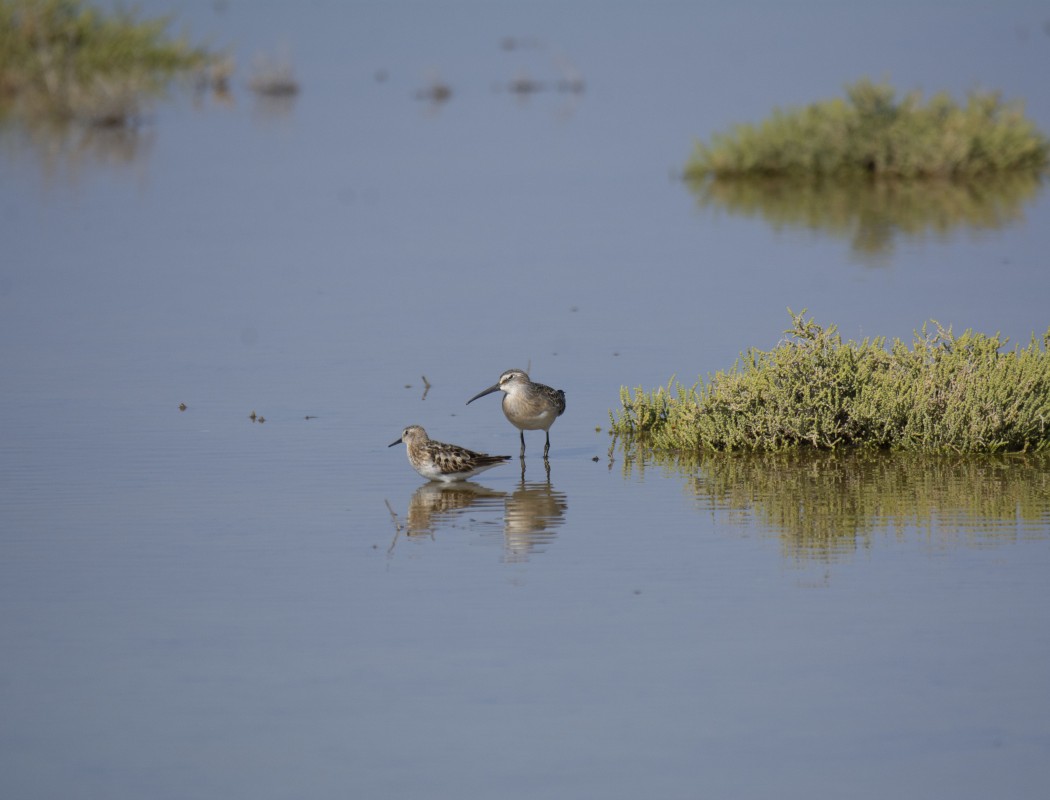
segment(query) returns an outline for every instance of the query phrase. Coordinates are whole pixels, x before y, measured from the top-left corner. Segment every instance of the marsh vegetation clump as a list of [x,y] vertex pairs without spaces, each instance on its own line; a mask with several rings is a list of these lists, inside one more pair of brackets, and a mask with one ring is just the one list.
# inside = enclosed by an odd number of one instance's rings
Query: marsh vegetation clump
[[167,34],[168,19],[141,20],[131,11],[104,12],[81,0],[0,0],[0,117],[15,107],[26,116],[56,119],[75,119],[94,125],[110,126],[132,124],[139,115],[143,97],[162,89],[168,79],[177,72],[202,67],[211,58],[206,51]]
[[739,450],[773,451],[805,446],[827,450],[847,447],[936,452],[1020,452],[1050,450],[1050,328],[1038,342],[1034,336],[1028,346],[1005,351],[1006,339],[968,331],[958,336],[934,321],[917,332],[910,347],[897,339],[888,348],[885,338],[843,342],[834,325],[826,328],[789,310],[792,322],[784,340],[771,350],[750,349],[731,369],[687,388],[674,380],[650,392],[622,388],[618,413],[610,412],[613,434],[640,439],[653,449],[681,451]]
[[761,124],[739,124],[728,133],[716,134],[709,145],[698,141],[684,171],[686,179],[739,177],[838,178],[864,176],[911,179],[961,179],[1019,170],[1042,172],[1050,161],[1050,143],[1026,116],[1020,104],[1004,102],[998,92],[971,92],[961,105],[945,93],[937,93],[924,102],[920,92],[910,92],[898,100],[892,86],[864,79],[846,87],[846,98],[814,103],[799,109],[777,110]]

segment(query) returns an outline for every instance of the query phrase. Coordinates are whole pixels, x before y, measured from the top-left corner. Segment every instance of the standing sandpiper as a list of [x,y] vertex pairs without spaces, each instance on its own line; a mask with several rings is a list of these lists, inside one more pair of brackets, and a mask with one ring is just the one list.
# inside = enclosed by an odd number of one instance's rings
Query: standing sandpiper
[[509,369],[502,373],[497,383],[474,396],[467,403],[501,389],[505,393],[502,400],[502,409],[507,419],[520,431],[521,445],[520,457],[524,459],[525,449],[524,430],[545,430],[546,440],[543,459],[547,459],[550,445],[549,436],[549,429],[555,421],[565,410],[566,404],[564,391],[531,381],[529,377],[524,371],[517,369]]
[[475,452],[456,445],[443,443],[430,439],[423,427],[416,425],[412,425],[404,429],[400,438],[389,445],[390,448],[404,441],[407,446],[407,455],[409,463],[423,477],[433,481],[450,482],[466,480],[486,470],[510,460],[512,456],[496,456]]

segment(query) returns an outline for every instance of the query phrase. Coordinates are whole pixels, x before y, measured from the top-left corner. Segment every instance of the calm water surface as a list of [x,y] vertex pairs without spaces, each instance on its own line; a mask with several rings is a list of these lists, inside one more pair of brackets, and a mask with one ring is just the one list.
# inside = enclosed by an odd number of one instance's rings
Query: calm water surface
[[[957,216],[893,217],[889,211],[800,215],[778,197],[704,197],[673,179],[694,141],[781,107],[832,96],[863,75],[926,91],[1000,88],[1050,132],[1048,12],[1039,3],[899,3],[863,10],[825,5],[514,4],[156,3],[146,13],[174,11],[192,35],[233,51],[239,67],[228,98],[178,89],[134,132],[0,130],[0,414],[0,794],[21,798],[535,797],[1043,797],[1050,771],[1050,463],[1043,459],[711,458],[685,463],[625,451],[604,432],[621,384],[651,386],[725,369],[745,347],[773,347],[788,324],[787,305],[852,336],[908,337],[926,320],[1027,340],[1048,327],[1050,206],[1043,186],[1016,187],[988,205],[971,196]],[[530,434],[524,476],[517,459],[461,487],[427,486],[388,443],[413,422],[440,439],[495,453],[517,454],[518,442],[493,396],[464,404],[511,366],[566,391],[569,409],[553,428],[549,476],[539,433]],[[245,89],[255,57],[286,53],[304,90],[286,103],[262,102]],[[453,89],[445,104],[415,98],[440,79]],[[507,88],[521,77],[543,85],[526,96]],[[848,210],[851,198],[799,200]],[[556,90],[566,78],[582,78],[584,92]]]

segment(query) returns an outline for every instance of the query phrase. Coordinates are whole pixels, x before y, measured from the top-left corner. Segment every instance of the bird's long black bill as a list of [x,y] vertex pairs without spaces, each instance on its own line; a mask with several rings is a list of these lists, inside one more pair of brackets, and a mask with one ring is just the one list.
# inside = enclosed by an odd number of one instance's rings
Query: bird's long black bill
[[388,447],[392,447],[402,443],[402,439],[400,438],[390,444]]
[[477,394],[469,400],[468,400],[466,404],[469,404],[475,400],[499,390],[500,386],[498,383],[484,390]]

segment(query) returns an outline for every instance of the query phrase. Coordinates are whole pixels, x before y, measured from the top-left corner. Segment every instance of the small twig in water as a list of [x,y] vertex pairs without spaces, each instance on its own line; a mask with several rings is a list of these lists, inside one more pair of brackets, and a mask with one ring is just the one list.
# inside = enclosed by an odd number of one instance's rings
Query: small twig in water
[[403,528],[396,513],[387,499],[383,499],[390,514],[395,527],[395,535],[387,551],[388,555],[392,552],[395,546],[399,536]]

